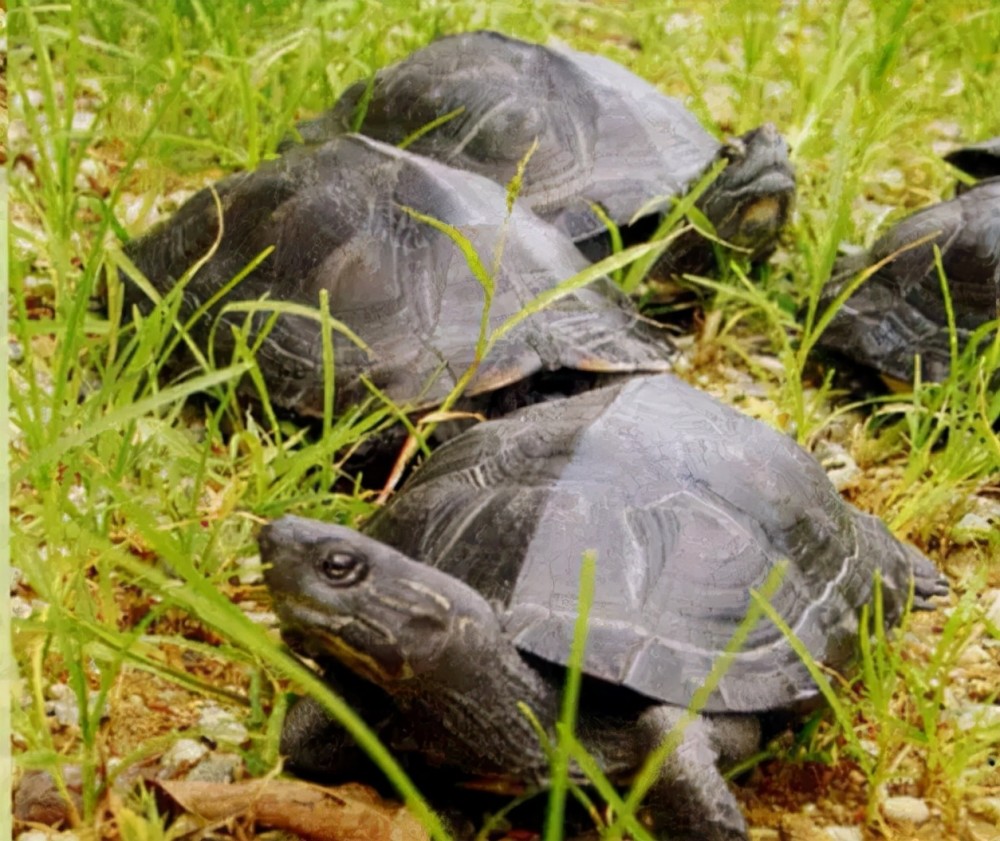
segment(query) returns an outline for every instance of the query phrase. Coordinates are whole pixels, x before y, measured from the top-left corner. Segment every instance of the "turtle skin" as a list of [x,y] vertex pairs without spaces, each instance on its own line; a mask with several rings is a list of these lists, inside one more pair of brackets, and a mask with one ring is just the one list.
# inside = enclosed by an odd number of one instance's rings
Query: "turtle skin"
[[[614,783],[627,785],[648,754],[677,725],[752,605],[752,595],[781,564],[779,584],[769,601],[816,661],[835,669],[848,667],[856,649],[860,610],[872,601],[878,575],[886,625],[897,622],[912,592],[918,608],[947,589],[931,561],[894,538],[880,521],[843,502],[817,462],[790,439],[668,375],[645,377],[521,410],[503,419],[482,423],[438,449],[401,492],[359,532],[291,516],[269,524],[259,536],[266,577],[287,640],[322,664],[350,701],[352,684],[364,679],[383,691],[360,699],[372,725],[399,753],[418,753],[434,764],[544,785],[549,760],[518,706],[526,703],[546,730],[554,728],[577,615],[582,559],[588,550],[596,553],[595,595],[589,613],[577,736]],[[746,824],[716,765],[738,760],[756,751],[760,714],[797,708],[820,694],[783,632],[764,619],[754,626],[663,767],[644,804],[657,837],[746,841]],[[314,775],[344,770],[329,749],[345,742],[343,734],[308,697],[293,708],[281,740],[292,766]]]
[[935,204],[905,218],[880,237],[869,251],[840,261],[821,295],[821,306],[829,306],[860,271],[874,271],[838,310],[817,343],[818,347],[896,380],[911,384],[918,371],[923,381],[944,381],[950,374],[952,361],[946,304],[935,259],[935,247],[940,250],[942,268],[948,284],[959,352],[972,340],[985,341],[980,327],[1000,316],[1000,176],[967,188],[950,200]]
[[[622,231],[627,244],[652,235],[660,215],[719,159],[729,164],[697,203],[722,238],[758,261],[773,251],[778,233],[788,219],[796,184],[785,141],[770,123],[722,145],[685,107],[612,60],[562,47],[547,47],[483,30],[443,38],[348,88],[331,110],[297,128],[303,142],[315,143],[352,129],[392,144],[406,143],[408,149],[508,185],[527,156],[518,195],[520,201],[568,234],[593,261],[608,255],[612,246],[605,222],[592,206],[597,204]],[[656,266],[658,274],[707,271],[714,263],[712,243],[693,233],[677,239]]]
[[[504,191],[491,181],[361,136],[343,136],[317,146],[296,149],[250,173],[233,175],[193,196],[170,220],[125,247],[126,254],[162,295],[168,292],[194,267],[198,268],[184,284],[180,315],[185,321],[213,298],[219,298],[189,332],[201,348],[226,363],[235,347],[233,332],[246,324],[248,313],[226,305],[258,301],[262,310],[249,317],[249,339],[272,404],[306,417],[323,417],[324,383],[322,327],[318,317],[285,312],[266,330],[275,301],[318,308],[321,292],[327,293],[333,325],[335,413],[343,413],[371,396],[366,381],[395,403],[407,408],[432,406],[447,396],[473,363],[479,363],[465,393],[478,396],[509,388],[543,372],[655,372],[669,369],[673,350],[663,331],[641,319],[628,299],[606,278],[556,296],[553,303],[518,322],[479,361],[477,348],[486,302],[484,289],[463,253],[447,234],[413,215],[411,210],[457,228],[492,273],[493,288],[485,328],[490,334],[531,303],[589,265],[565,235],[522,208],[507,209]],[[154,304],[135,284],[125,282],[126,308],[148,312]],[[220,292],[262,254],[263,260],[231,290]],[[252,398],[258,394],[247,377],[239,387]]]

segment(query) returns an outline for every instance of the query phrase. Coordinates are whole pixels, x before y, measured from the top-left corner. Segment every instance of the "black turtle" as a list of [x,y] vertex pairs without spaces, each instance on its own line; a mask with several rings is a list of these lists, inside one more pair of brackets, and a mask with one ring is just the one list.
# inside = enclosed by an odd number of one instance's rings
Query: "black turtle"
[[916,373],[915,360],[919,354],[921,378],[926,381],[946,380],[951,368],[950,339],[946,305],[935,260],[935,248],[939,249],[953,309],[959,350],[966,346],[975,330],[1000,316],[1000,137],[952,152],[947,160],[974,176],[985,176],[985,180],[964,188],[951,200],[937,203],[907,216],[882,235],[868,251],[840,260],[821,295],[821,306],[829,305],[861,271],[874,271],[841,307],[817,342],[817,346],[908,384]]
[[[544,785],[549,766],[531,724],[517,706],[523,701],[550,732],[556,720],[577,610],[581,557],[596,550],[595,600],[590,612],[578,735],[611,780],[624,785],[682,716],[751,605],[750,589],[760,588],[778,563],[788,563],[771,603],[817,661],[838,670],[848,664],[857,644],[859,609],[872,600],[874,577],[881,575],[885,622],[897,622],[914,585],[918,607],[945,589],[935,568],[920,552],[895,540],[881,521],[843,502],[817,462],[792,440],[668,375],[645,377],[521,410],[504,419],[482,423],[438,449],[398,495],[360,532],[290,515],[265,526],[259,537],[267,582],[288,642],[321,663],[391,747],[472,772]],[[715,764],[744,758],[756,749],[760,714],[794,707],[819,695],[809,673],[782,632],[765,619],[752,630],[644,801],[658,838],[746,841],[746,822]],[[295,766],[313,774],[343,770],[340,758],[345,739],[310,698],[293,708],[281,744]]]
[[[534,143],[539,143],[528,161],[519,195],[529,207],[572,237],[592,260],[607,255],[610,243],[605,223],[591,206],[598,204],[618,226],[635,225],[624,234],[633,242],[651,236],[661,214],[720,158],[729,164],[697,203],[721,238],[760,260],[771,252],[790,211],[796,185],[786,144],[770,123],[722,145],[682,105],[612,60],[561,47],[548,47],[482,30],[443,38],[350,87],[330,111],[298,128],[304,142],[318,142],[352,129],[393,144],[407,142],[410,150],[507,184]],[[658,272],[704,271],[713,264],[713,249],[707,240],[692,234],[676,241],[661,260]]]
[[[160,292],[166,292],[192,267],[205,260],[184,288],[181,315],[186,319],[268,249],[273,249],[243,281],[220,298],[191,334],[206,349],[212,336],[216,359],[227,360],[235,344],[232,330],[244,324],[246,312],[224,312],[227,303],[265,299],[317,307],[321,290],[328,293],[330,314],[364,341],[364,348],[343,333],[334,330],[335,410],[341,412],[369,396],[366,379],[390,399],[411,409],[440,403],[475,360],[487,297],[463,253],[446,234],[411,214],[411,209],[458,228],[492,274],[493,292],[485,325],[490,333],[543,293],[589,266],[565,235],[519,206],[507,212],[505,192],[492,181],[360,136],[343,136],[320,146],[296,149],[250,173],[234,175],[195,195],[169,221],[126,246],[127,254]],[[525,318],[493,346],[469,383],[466,395],[485,395],[522,385],[547,372],[570,371],[577,379],[604,372],[662,371],[669,368],[672,350],[662,331],[642,320],[626,297],[604,277]],[[250,342],[261,342],[255,357],[273,404],[306,416],[322,416],[324,388],[322,328],[318,319],[283,313],[265,337],[263,329],[270,311],[253,316]],[[152,305],[136,286],[126,283],[127,302],[147,311]],[[222,208],[222,234],[216,245],[220,225],[215,194]],[[242,386],[253,395],[249,379]]]

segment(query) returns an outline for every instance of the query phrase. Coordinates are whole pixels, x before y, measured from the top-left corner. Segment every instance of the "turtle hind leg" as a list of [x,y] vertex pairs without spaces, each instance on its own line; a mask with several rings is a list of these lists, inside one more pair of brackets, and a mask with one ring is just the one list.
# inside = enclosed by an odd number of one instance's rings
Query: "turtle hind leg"
[[[747,827],[737,802],[717,767],[720,759],[731,762],[750,755],[759,744],[759,722],[750,716],[698,716],[686,726],[678,746],[663,764],[657,781],[646,796],[644,806],[658,835],[678,841],[747,841]],[[639,719],[640,733],[644,743],[651,748],[661,744],[686,713],[682,708],[660,705],[648,709]]]

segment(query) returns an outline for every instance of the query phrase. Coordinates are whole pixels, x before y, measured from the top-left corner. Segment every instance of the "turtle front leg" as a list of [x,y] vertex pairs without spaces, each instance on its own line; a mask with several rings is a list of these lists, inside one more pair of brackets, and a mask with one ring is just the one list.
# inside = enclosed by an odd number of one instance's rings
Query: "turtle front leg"
[[281,734],[279,750],[287,759],[287,766],[297,774],[315,779],[324,778],[339,780],[362,777],[366,778],[377,770],[344,728],[330,717],[322,706],[309,696],[298,700],[288,712]]
[[[645,805],[655,831],[675,841],[740,841],[748,839],[746,823],[735,798],[729,789],[717,766],[720,759],[731,762],[750,755],[759,743],[759,723],[750,716],[698,716],[686,726],[679,745],[663,764],[657,781],[646,797]],[[660,744],[680,721],[685,711],[680,708],[663,705],[649,708],[638,721],[644,743],[651,749]]]
[[[286,757],[286,767],[298,775],[318,779],[337,781],[355,780],[380,785],[385,777],[341,724],[330,717],[323,706],[313,698],[306,696],[298,699],[290,708],[283,724],[279,746],[280,753]],[[334,663],[324,664],[324,680],[361,715],[370,728],[384,740],[390,736],[389,731],[395,715],[395,708],[382,691]]]

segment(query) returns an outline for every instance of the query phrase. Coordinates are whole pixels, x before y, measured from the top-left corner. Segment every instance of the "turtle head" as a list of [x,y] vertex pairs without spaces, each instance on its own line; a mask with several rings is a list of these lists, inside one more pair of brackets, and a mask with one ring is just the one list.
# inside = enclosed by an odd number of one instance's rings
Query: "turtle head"
[[748,250],[754,259],[762,258],[772,249],[777,235],[788,219],[795,194],[795,178],[786,143],[773,124],[767,123],[724,144],[718,154],[728,163],[697,204],[713,224],[721,239]]
[[353,671],[390,691],[402,682],[451,668],[502,635],[496,613],[479,593],[453,577],[410,558],[383,543],[342,526],[287,515],[263,528],[258,538],[268,586],[287,642],[300,653],[321,661],[335,658]]

